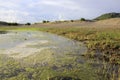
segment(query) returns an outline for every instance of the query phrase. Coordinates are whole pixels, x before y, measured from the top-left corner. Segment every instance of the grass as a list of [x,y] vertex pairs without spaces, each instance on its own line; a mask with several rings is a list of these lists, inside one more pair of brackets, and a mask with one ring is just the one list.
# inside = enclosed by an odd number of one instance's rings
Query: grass
[[[0,29],[1,31],[14,30],[25,30],[40,31],[52,33],[59,35],[75,40],[85,43],[89,50],[89,52],[85,54],[81,55],[91,59],[97,58],[104,61],[109,63],[112,65],[119,65],[120,63],[120,28],[112,27],[105,27],[107,28],[99,27],[36,27],[32,26],[34,27],[1,27]],[[17,66],[18,66],[17,68],[19,71],[24,70],[21,72],[18,73],[20,74],[11,77],[5,80],[11,80],[22,79],[27,80],[31,78],[37,80],[35,79],[48,80],[59,80],[62,78],[67,78],[75,80],[78,80],[82,78],[84,80],[95,80],[95,79],[97,75],[94,75],[94,69],[92,68],[86,67],[90,65],[86,64],[83,68],[82,65],[77,64],[77,67],[75,67],[76,65],[74,59],[69,56],[66,57],[62,59],[59,60],[64,61],[59,64],[56,62],[53,61],[55,61],[53,57],[50,59],[50,63],[48,63],[53,65],[49,65],[49,67],[42,67],[34,65],[34,66],[25,65],[21,67],[21,64],[19,64],[15,62],[16,64],[10,65],[12,66],[18,64]],[[70,70],[69,70],[65,68],[60,68],[62,69],[58,71],[52,70],[52,67],[56,68],[60,67],[66,64],[66,66],[70,64],[74,64],[71,66],[74,66],[74,69]],[[44,58],[52,56],[54,54],[49,54],[49,55],[44,57],[45,54],[40,54],[40,56],[36,58],[37,61],[35,62],[39,63],[39,61],[44,59]],[[103,79],[107,80],[106,78],[107,76],[107,72],[105,72],[109,69],[111,69],[109,66],[105,65],[104,72],[98,75],[104,75],[105,78]],[[23,63],[24,62],[34,63],[31,61],[34,61],[34,58],[30,57],[28,59],[24,59]],[[111,74],[111,76],[113,79],[114,80],[114,74],[116,73]],[[101,69],[96,71],[98,74],[101,70]],[[118,68],[118,75],[120,70]],[[98,52],[101,54],[96,54]],[[3,65],[0,67],[4,67]],[[32,77],[30,76],[32,73]],[[85,72],[83,71],[84,69],[85,71]],[[107,79],[110,80],[110,78]],[[10,62],[12,62],[15,63],[12,61]],[[89,75],[87,76],[84,75]],[[52,64],[54,63],[54,65]],[[15,67],[14,69],[16,69]],[[93,73],[92,71],[93,69]],[[8,72],[7,74],[9,74]],[[104,78],[100,78],[102,79]],[[99,55],[101,56],[98,56]],[[40,57],[41,56],[43,57]],[[62,72],[59,72],[60,71]],[[4,80],[4,77],[3,78]]]
[[[99,51],[101,52],[102,58],[106,59],[111,63],[113,63],[120,64],[120,28],[109,27],[105,28],[101,27],[102,28],[98,27],[99,28],[95,27],[67,27],[63,28],[59,27],[55,28],[57,27],[36,27],[32,26],[34,27],[20,27],[22,28],[16,27],[1,27],[0,29],[1,31],[12,30],[28,30],[37,31],[35,30],[39,31],[43,31],[52,33],[64,36],[75,40],[84,42],[90,51]],[[91,55],[93,56],[93,55],[92,53]],[[94,54],[94,56],[95,55],[97,54]],[[89,53],[88,55],[90,55]]]
[[[85,80],[95,80],[99,77],[97,76],[99,75],[95,74],[94,69],[87,64],[78,64],[73,60],[75,59],[69,56],[68,55],[63,58],[62,58],[55,60],[53,59],[55,59],[52,55],[52,53],[48,55],[46,55],[46,54],[50,53],[47,51],[48,53],[46,53],[46,52],[46,50],[44,55],[44,53],[42,54],[38,54],[35,56],[34,54],[35,58],[30,57],[21,59],[22,60],[16,60],[12,58],[8,58],[8,57],[4,55],[0,55],[0,75],[1,73],[0,78],[2,80],[60,80],[64,79],[63,80],[67,78],[69,80],[82,80],[80,79]],[[45,62],[47,57],[51,57],[49,61],[48,59],[47,66],[41,64],[45,59]],[[58,64],[57,60],[61,60],[63,62],[59,62]],[[36,60],[36,62],[35,63],[32,61]],[[72,66],[69,68],[67,67]],[[33,63],[35,64],[32,64]]]
[[73,28],[66,27],[68,28],[47,28],[41,31],[45,31],[48,32],[53,33],[67,37],[75,40],[84,42],[90,51],[100,51],[104,58],[108,58],[110,60],[107,60],[111,63],[113,63],[120,64],[120,29],[116,28],[92,28],[84,27],[86,28],[81,27],[83,28],[73,27],[75,28],[71,27]]

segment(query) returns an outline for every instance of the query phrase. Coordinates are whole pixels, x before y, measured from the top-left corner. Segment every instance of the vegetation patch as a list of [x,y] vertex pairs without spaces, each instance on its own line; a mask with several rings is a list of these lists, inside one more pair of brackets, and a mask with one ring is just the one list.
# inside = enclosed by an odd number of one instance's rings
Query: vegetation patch
[[[120,29],[118,28],[92,28],[87,27],[83,28],[84,27],[80,28],[76,27],[69,28],[71,27],[63,28],[57,28],[53,27],[55,28],[49,28],[39,29],[39,30],[48,32],[53,33],[60,35],[76,40],[84,42],[90,51],[98,51],[102,53],[100,54],[104,57],[101,58],[107,58],[110,59],[106,61],[109,61],[111,63],[120,64]],[[89,53],[88,54],[89,56]]]
[[[81,41],[84,43],[85,43],[89,50],[88,53],[82,54],[82,56],[96,60],[96,58],[105,62],[101,64],[105,65],[102,67],[98,70],[95,71],[96,75],[94,73],[94,69],[87,66],[90,66],[91,63],[97,70],[99,65],[100,67],[100,63],[94,63],[92,61],[88,64],[84,64],[84,67],[80,64],[74,62],[77,61],[79,62],[79,56],[75,57],[74,58],[69,55],[65,55],[68,57],[63,58],[59,58],[58,62],[54,62],[55,60],[55,58],[54,57],[50,58],[50,63],[47,63],[47,66],[41,66],[41,64],[39,64],[39,60],[41,60],[44,58],[46,58],[47,56],[44,57],[44,54],[42,54],[42,57],[37,57],[36,60],[38,60],[37,63],[36,63],[32,65],[28,64],[29,65],[24,65],[24,63],[23,63],[21,67],[21,63],[18,62],[18,63],[15,62],[15,64],[20,64],[15,66],[14,69],[22,72],[19,72],[19,74],[15,75],[9,75],[8,80],[12,80],[21,79],[19,78],[26,80],[32,79],[34,80],[38,79],[45,80],[53,79],[53,80],[57,78],[61,80],[62,78],[63,80],[68,78],[71,79],[75,80],[79,79],[86,80],[92,79],[90,80],[96,80],[96,77],[102,80],[116,80],[116,77],[119,77],[119,73],[120,71],[119,67],[120,63],[120,28],[112,27],[106,27],[102,28],[98,27],[36,27],[32,26],[34,27],[12,27],[11,28],[7,27],[3,28],[5,27],[0,28],[0,30],[6,30],[4,31],[11,30],[34,30],[47,32],[52,33],[66,37],[74,40]],[[29,57],[28,59],[24,59],[24,61],[22,62],[26,62],[33,63],[31,60],[34,61],[34,58]],[[5,69],[4,68],[3,64],[2,66],[1,64],[1,70]],[[1,76],[1,79],[5,79],[5,77],[7,76]],[[11,72],[15,73],[14,72],[14,70],[12,70],[12,68],[10,68]],[[53,54],[49,54],[48,56],[53,56]],[[6,71],[5,74],[1,73],[2,75],[6,75]],[[108,62],[108,64],[105,63]],[[17,66],[17,69],[15,67]],[[11,62],[9,63],[11,64]],[[112,69],[111,67],[112,65]],[[8,70],[7,72],[9,72]],[[108,75],[109,73],[109,77]],[[48,66],[50,67],[47,67]],[[103,77],[100,77],[101,76]],[[6,79],[7,80],[7,77]]]

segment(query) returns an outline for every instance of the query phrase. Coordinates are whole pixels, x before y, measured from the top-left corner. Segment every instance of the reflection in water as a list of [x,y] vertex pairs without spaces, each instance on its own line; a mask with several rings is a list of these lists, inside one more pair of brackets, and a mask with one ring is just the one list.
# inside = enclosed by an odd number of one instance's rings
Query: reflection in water
[[[80,75],[77,77],[81,76],[81,78],[74,78],[71,76],[59,76],[59,75],[49,78],[49,80],[56,80],[57,77],[57,80],[83,80],[87,79],[91,80],[91,76],[93,77],[95,76],[96,78],[96,74],[98,75],[97,80],[118,80],[118,78],[120,74],[120,65],[116,64],[110,64],[110,63],[105,61],[104,59],[102,60],[96,58],[94,59],[88,58],[86,59],[85,57],[81,56],[82,54],[87,52],[87,49],[84,44],[83,44],[79,42],[68,39],[54,35],[46,33],[39,32],[35,31],[35,32],[30,31],[26,32],[25,31],[21,32],[9,32],[8,34],[4,34],[8,32],[2,31],[0,31],[1,35],[0,38],[0,49],[1,53],[7,54],[14,59],[15,57],[15,60],[19,57],[21,65],[24,67],[30,67],[31,65],[36,69],[39,67],[47,67],[47,65],[52,71],[59,72],[65,72],[65,71],[72,74],[74,71],[74,74],[75,76]],[[1,59],[3,61],[8,61],[3,58],[3,60]],[[91,67],[92,65],[93,71],[92,73]],[[43,69],[42,68],[41,73]],[[77,74],[78,71],[79,74]],[[95,80],[97,79],[92,79]],[[25,71],[24,69],[23,71]],[[39,71],[38,69],[37,71]],[[93,72],[93,76],[92,74]],[[46,68],[45,69],[46,71]],[[76,72],[76,75],[75,73]],[[83,78],[85,79],[82,79]]]

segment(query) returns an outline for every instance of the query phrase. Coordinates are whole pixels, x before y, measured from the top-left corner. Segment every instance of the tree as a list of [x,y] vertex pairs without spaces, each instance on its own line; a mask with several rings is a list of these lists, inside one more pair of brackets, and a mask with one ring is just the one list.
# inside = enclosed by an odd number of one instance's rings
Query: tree
[[43,19],[43,23],[46,23],[45,19],[44,21]]
[[27,23],[24,25],[31,25],[31,23]]
[[43,23],[49,23],[51,21],[47,21],[43,20]]
[[71,20],[71,22],[74,22],[74,20]]
[[80,21],[85,21],[85,18],[81,18]]

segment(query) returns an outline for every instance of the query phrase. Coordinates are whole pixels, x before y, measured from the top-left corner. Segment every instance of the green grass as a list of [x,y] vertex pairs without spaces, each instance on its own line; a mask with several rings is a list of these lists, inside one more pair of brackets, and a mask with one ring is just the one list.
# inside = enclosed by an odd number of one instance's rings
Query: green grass
[[[18,79],[24,80],[28,80],[31,78],[34,80],[38,79],[43,80],[48,80],[54,78],[53,80],[59,80],[55,78],[60,78],[60,77],[64,78],[69,77],[73,78],[73,80],[81,79],[84,80],[97,80],[95,79],[99,77],[98,76],[104,75],[104,77],[106,77],[101,79],[109,80],[111,79],[106,79],[107,75],[107,73],[106,71],[108,66],[105,66],[105,68],[104,72],[98,75],[97,73],[95,76],[95,72],[98,73],[102,70],[101,69],[96,71],[88,64],[86,64],[82,65],[75,63],[76,58],[80,58],[79,57],[75,57],[75,60],[74,58],[66,55],[67,57],[61,59],[61,58],[58,59],[62,61],[61,63],[53,62],[55,61],[53,57],[49,60],[49,67],[41,67],[38,65],[33,65],[27,64],[29,65],[24,64],[23,66],[24,62],[33,63],[32,60],[33,62],[35,58],[29,57],[28,59],[24,59],[22,64],[18,61],[14,61],[13,59],[9,59],[12,60],[7,62],[3,65],[0,65],[2,74],[1,79],[8,80],[20,80]],[[99,51],[101,56],[99,57],[98,58],[105,61],[110,63],[111,64],[120,64],[120,28],[108,28],[86,27],[67,27],[63,28],[59,27],[21,27],[2,27],[1,26],[0,31],[17,30],[25,30],[40,31],[52,33],[59,35],[76,40],[85,43],[88,48],[90,52],[82,55],[88,58],[92,58],[92,59],[97,57],[96,51]],[[49,54],[48,56],[44,56],[47,54],[39,54],[36,58],[36,62],[38,63],[45,58],[50,57],[54,54]],[[65,68],[61,68],[62,64],[63,65],[67,64],[65,65],[73,64],[74,68],[71,70]],[[56,71],[51,69],[54,66],[59,67],[61,70]],[[111,77],[114,77],[114,74],[111,74]],[[2,62],[4,61],[0,61],[0,64],[4,63]],[[18,75],[14,75],[15,72]],[[8,65],[10,66],[7,67],[7,64]],[[3,68],[6,66],[7,68]],[[76,64],[77,64],[77,68],[76,65]],[[5,76],[7,75],[8,77]],[[17,71],[19,72],[16,72]]]
[[107,60],[111,63],[116,63],[120,64],[120,29],[118,28],[92,28],[84,27],[86,28],[81,27],[83,28],[74,27],[70,28],[69,27],[65,28],[57,28],[53,27],[55,28],[42,28],[38,30],[43,31],[44,31],[60,35],[70,38],[75,40],[84,42],[90,51],[95,51],[99,50],[101,52],[101,56],[102,54],[104,58],[108,58],[110,60]]
[[[96,75],[94,69],[88,64],[77,64],[71,56],[67,55],[64,56],[66,57],[60,58],[56,58],[58,59],[56,61],[55,59],[52,55],[54,54],[51,54],[53,53],[49,54],[48,53],[49,53],[51,52],[49,52],[44,54],[38,54],[35,56],[34,54],[35,58],[32,57],[24,58],[21,60],[16,60],[12,58],[8,58],[8,57],[4,55],[0,55],[0,80],[61,80],[63,78],[69,78],[75,80],[81,80],[79,79],[86,80],[96,80],[98,77],[97,73]],[[48,57],[50,57],[50,60],[47,61],[47,66],[41,66],[41,62],[42,62]],[[72,67],[73,68],[68,68],[69,66],[70,64]],[[57,62],[57,61],[58,60],[62,61],[61,62]],[[34,64],[35,59],[36,61]]]
[[61,27],[63,28],[57,27],[58,28],[54,27],[20,27],[22,28],[18,27],[1,27],[0,29],[1,31],[8,30],[24,30],[41,31],[48,32],[60,35],[76,40],[84,42],[90,51],[91,51],[95,50],[94,51],[98,50],[103,53],[102,54],[102,55],[107,58],[109,58],[108,62],[109,61],[111,63],[116,63],[120,64],[120,28],[102,28],[104,27],[100,28],[94,27],[95,28],[83,27],[67,27],[65,28]]

